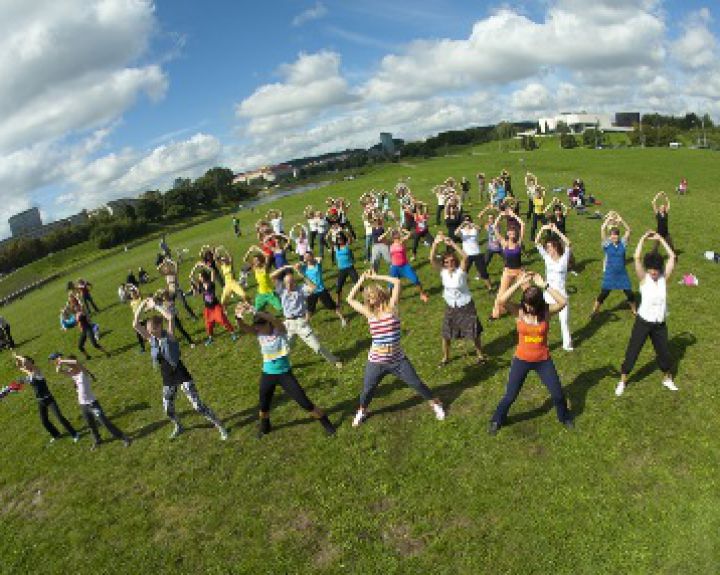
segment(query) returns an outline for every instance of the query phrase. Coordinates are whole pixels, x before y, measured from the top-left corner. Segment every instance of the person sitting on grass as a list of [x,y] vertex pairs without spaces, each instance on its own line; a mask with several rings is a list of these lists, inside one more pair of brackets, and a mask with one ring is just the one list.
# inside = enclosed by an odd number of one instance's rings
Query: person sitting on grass
[[[133,323],[134,328],[150,345],[153,363],[159,367],[163,384],[163,405],[166,415],[174,424],[174,429],[169,438],[174,439],[185,430],[175,412],[175,399],[179,387],[183,391],[194,409],[216,427],[220,435],[221,440],[227,440],[228,433],[213,411],[201,401],[194,380],[182,361],[180,347],[174,333],[176,318],[166,309],[158,305],[150,297],[141,303],[136,312]],[[161,315],[149,317],[146,328],[140,320],[140,316],[143,312],[156,310]],[[163,326],[167,321],[167,329]]]
[[[336,429],[325,413],[311,401],[293,373],[289,357],[290,350],[285,327],[280,319],[261,311],[256,310],[247,303],[239,303],[235,309],[238,330],[257,337],[262,356],[263,362],[259,385],[259,418],[258,439],[271,432],[270,412],[272,401],[276,386],[280,385],[288,396],[294,400],[300,407],[321,423],[327,435],[335,435]],[[246,323],[243,319],[243,314],[252,314],[252,323]]]
[[[435,398],[429,388],[419,377],[400,345],[401,329],[398,306],[400,297],[401,285],[399,278],[375,274],[369,270],[362,274],[348,295],[347,302],[356,311],[368,320],[372,341],[365,370],[363,390],[360,396],[359,406],[352,423],[355,428],[365,421],[369,405],[378,386],[386,375],[394,375],[412,388],[428,402],[438,420],[445,420],[445,412],[439,399]],[[364,287],[362,303],[355,298],[368,279],[375,282],[385,282],[385,286],[373,283]],[[391,292],[386,286],[392,285]]]
[[115,439],[122,441],[125,447],[130,447],[131,439],[110,421],[91,389],[91,381],[97,381],[95,375],[91,372],[72,355],[65,357],[59,353],[54,353],[49,356],[49,360],[54,362],[58,373],[64,373],[72,379],[76,388],[78,399],[82,414],[90,430],[94,440],[91,449],[93,450],[100,446],[102,439],[99,433],[97,422],[102,423]]

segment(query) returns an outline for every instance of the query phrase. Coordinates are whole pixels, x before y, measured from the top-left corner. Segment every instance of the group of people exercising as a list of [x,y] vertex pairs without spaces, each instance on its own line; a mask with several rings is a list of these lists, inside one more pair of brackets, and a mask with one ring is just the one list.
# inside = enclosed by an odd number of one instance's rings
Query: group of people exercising
[[[489,434],[497,434],[531,370],[536,372],[550,393],[559,421],[569,429],[575,425],[547,342],[551,317],[559,315],[564,351],[573,351],[566,278],[573,270],[572,244],[565,223],[569,210],[558,197],[548,201],[546,192],[532,173],[525,176],[531,236],[545,266],[545,274],[527,270],[523,261],[526,225],[512,191],[509,174],[505,170],[493,182],[490,201],[473,219],[466,198],[466,178],[459,187],[452,177],[432,189],[437,202],[436,224],[443,220],[446,228],[431,232],[428,204],[416,198],[406,182],[399,183],[392,192],[371,190],[359,197],[365,234],[363,256],[368,268],[359,274],[351,246],[358,238],[348,216],[350,204],[345,198],[327,198],[325,209],[304,208],[305,223],[294,224],[286,233],[282,211],[273,208],[255,225],[256,242],[246,251],[239,271],[227,247],[204,245],[189,274],[189,290],[182,289],[178,263],[163,236],[156,266],[166,285],[147,298],[136,284],[124,286],[140,351],[148,345],[163,382],[162,401],[166,415],[173,423],[172,439],[184,432],[173,403],[180,388],[196,410],[212,423],[224,440],[229,433],[216,415],[199,397],[196,383],[182,360],[178,333],[192,348],[197,344],[183,326],[176,305],[178,297],[190,318],[197,317],[187,298],[196,294],[202,301],[207,346],[213,345],[215,324],[221,324],[234,340],[244,333],[257,339],[262,358],[259,392],[259,436],[271,432],[270,409],[274,391],[278,385],[332,435],[336,429],[325,413],[310,400],[290,365],[290,343],[296,336],[338,370],[344,363],[320,339],[310,323],[319,302],[336,316],[342,328],[348,323],[343,310],[343,288],[349,279],[353,284],[345,302],[367,321],[371,339],[361,395],[352,426],[361,425],[367,418],[374,393],[386,374],[399,378],[426,400],[438,421],[447,416],[441,402],[419,376],[401,344],[400,294],[404,280],[414,287],[424,305],[430,299],[413,265],[421,245],[428,246],[430,263],[439,276],[444,304],[441,368],[451,362],[451,343],[456,340],[472,341],[478,364],[487,361],[482,345],[483,328],[470,286],[471,272],[495,298],[489,322],[508,314],[515,318],[517,341],[505,392],[489,423]],[[625,259],[631,228],[617,211],[608,211],[599,230],[604,257],[602,285],[591,316],[595,316],[611,291],[623,290],[635,318],[615,394],[622,395],[643,344],[650,338],[656,352],[666,388],[675,391],[665,318],[667,311],[667,280],[673,271],[676,258],[668,226],[669,198],[661,192],[652,200],[658,231],[643,233],[633,255],[641,299],[637,306]],[[67,374],[76,386],[79,404],[93,436],[93,447],[100,444],[97,421],[128,446],[131,440],[106,417],[89,384],[96,378],[75,356],[55,353],[49,357],[59,372]],[[62,327],[79,329],[78,349],[88,359],[85,342],[108,354],[97,339],[90,313],[98,311],[86,280],[68,283],[68,299],[61,313]],[[11,393],[24,383],[32,387],[39,402],[41,421],[54,440],[61,434],[48,418],[50,410],[75,440],[79,436],[60,411],[39,368],[31,357],[15,355],[15,363],[26,377],[0,392]],[[329,251],[336,273],[334,294],[325,285],[324,252]],[[487,269],[496,253],[504,263],[496,290]],[[226,309],[233,298],[234,326]],[[248,296],[254,282],[255,297]]]

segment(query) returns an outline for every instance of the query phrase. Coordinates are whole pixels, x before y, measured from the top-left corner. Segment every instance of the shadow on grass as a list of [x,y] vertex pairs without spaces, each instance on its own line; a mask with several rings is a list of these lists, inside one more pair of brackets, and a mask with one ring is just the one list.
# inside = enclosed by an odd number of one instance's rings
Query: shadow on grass
[[571,411],[574,417],[580,416],[584,411],[587,395],[589,391],[607,377],[619,375],[617,368],[610,364],[579,373],[571,383],[564,387],[564,391],[569,401]]
[[38,339],[42,336],[42,334],[39,334],[35,335],[18,342],[16,340],[15,344],[15,348],[20,347],[24,345],[26,345]]
[[[107,415],[108,419],[114,423],[116,419],[120,419],[126,415],[146,410],[151,406],[146,402],[141,402],[139,403],[131,404],[114,413],[109,414]],[[89,432],[88,426],[84,425],[77,430],[82,433]],[[133,438],[136,434],[128,434]],[[98,427],[102,429],[102,424]]]
[[[685,355],[688,348],[696,344],[697,338],[692,334],[688,332],[682,332],[672,337],[669,341],[669,347],[672,360],[672,370],[676,372],[678,363],[682,360]],[[632,373],[628,380],[628,383],[636,382],[640,381],[649,376],[658,368],[656,359],[653,359],[638,370]],[[651,345],[648,341],[645,345]]]
[[585,258],[575,262],[572,269],[579,274],[583,272],[587,266],[600,260],[597,258]]

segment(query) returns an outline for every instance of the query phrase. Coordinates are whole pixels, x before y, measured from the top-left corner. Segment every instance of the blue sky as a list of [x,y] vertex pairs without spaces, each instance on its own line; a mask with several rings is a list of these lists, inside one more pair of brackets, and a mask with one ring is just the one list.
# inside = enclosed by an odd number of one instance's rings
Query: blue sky
[[6,217],[32,205],[39,205],[46,221],[153,188],[166,189],[177,176],[195,177],[213,165],[226,165],[237,171],[304,155],[375,143],[381,130],[409,139],[421,138],[443,130],[513,119],[533,119],[562,110],[696,112],[720,118],[720,70],[718,44],[720,10],[716,2],[644,0],[527,0],[523,2],[413,1],[368,1],[292,0],[274,2],[162,0],[4,0],[0,4],[0,74],[5,79],[0,108],[0,235],[7,235]]

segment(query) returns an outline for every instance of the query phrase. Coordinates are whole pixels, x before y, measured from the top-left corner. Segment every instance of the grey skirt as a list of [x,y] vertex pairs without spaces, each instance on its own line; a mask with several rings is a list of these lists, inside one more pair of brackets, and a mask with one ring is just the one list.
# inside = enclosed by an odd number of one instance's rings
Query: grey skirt
[[474,302],[472,300],[467,304],[460,307],[456,307],[446,306],[442,329],[442,335],[443,339],[469,339],[474,340],[478,338],[483,330],[482,326],[478,317]]

